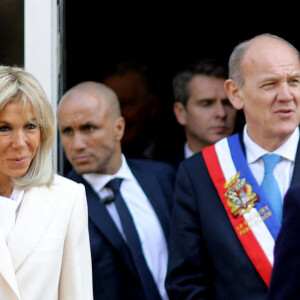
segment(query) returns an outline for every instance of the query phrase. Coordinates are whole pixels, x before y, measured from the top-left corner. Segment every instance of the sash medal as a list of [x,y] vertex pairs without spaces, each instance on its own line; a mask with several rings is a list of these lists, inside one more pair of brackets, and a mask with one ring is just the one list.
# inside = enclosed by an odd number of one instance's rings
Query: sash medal
[[231,223],[243,247],[254,266],[268,287],[269,286],[274,258],[273,253],[276,238],[280,228],[280,223],[269,202],[266,196],[253,176],[250,170],[240,143],[238,134],[223,139],[213,145],[203,149],[202,153],[211,178],[222,202]]

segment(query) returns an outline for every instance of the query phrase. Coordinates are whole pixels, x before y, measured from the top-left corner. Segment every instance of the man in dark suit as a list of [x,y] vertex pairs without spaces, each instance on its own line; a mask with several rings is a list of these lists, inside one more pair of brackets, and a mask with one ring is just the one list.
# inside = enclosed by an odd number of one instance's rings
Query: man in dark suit
[[300,297],[300,278],[299,274],[300,266],[300,241],[299,237],[300,227],[300,184],[289,189],[284,200],[283,215],[283,219],[282,226],[275,244],[274,265],[271,281],[268,300],[283,300],[287,299],[292,300],[298,300]]
[[89,227],[91,246],[93,273],[94,299],[109,299],[113,300],[136,299],[168,299],[164,286],[167,264],[167,242],[169,231],[170,211],[173,194],[174,172],[171,166],[157,162],[137,160],[127,160],[122,153],[120,142],[124,133],[125,121],[121,115],[119,103],[115,92],[103,84],[92,82],[84,82],[70,89],[63,97],[58,106],[58,121],[60,134],[66,155],[74,169],[69,173],[68,177],[85,185],[87,194],[89,218]]
[[194,154],[199,152],[205,147],[214,143],[223,138],[232,134],[235,126],[237,111],[228,100],[224,86],[227,77],[227,73],[224,67],[212,59],[204,59],[187,67],[183,70],[177,73],[173,80],[173,92],[175,101],[173,106],[173,110],[177,121],[184,129],[186,140],[184,144],[177,151],[173,151],[164,159],[177,168],[182,160],[188,158]]
[[234,50],[229,61],[229,78],[225,84],[227,94],[233,106],[244,111],[246,122],[243,132],[221,140],[181,163],[177,176],[175,188],[175,199],[172,215],[169,249],[169,260],[166,287],[170,299],[206,299],[257,300],[266,299],[272,270],[274,244],[281,225],[282,209],[282,199],[290,185],[300,183],[300,154],[298,150],[299,135],[300,75],[299,53],[291,44],[276,36],[264,34],[239,44]]

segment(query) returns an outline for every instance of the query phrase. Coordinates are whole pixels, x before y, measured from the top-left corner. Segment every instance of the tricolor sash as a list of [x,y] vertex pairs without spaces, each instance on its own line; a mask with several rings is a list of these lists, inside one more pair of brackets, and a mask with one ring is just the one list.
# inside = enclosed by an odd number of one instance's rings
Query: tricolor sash
[[222,202],[232,225],[243,247],[254,266],[268,287],[270,281],[274,257],[273,255],[275,240],[277,236],[281,225],[279,219],[273,211],[269,201],[254,177],[249,167],[240,143],[238,134],[223,139],[213,145],[203,149],[202,153],[211,178]]

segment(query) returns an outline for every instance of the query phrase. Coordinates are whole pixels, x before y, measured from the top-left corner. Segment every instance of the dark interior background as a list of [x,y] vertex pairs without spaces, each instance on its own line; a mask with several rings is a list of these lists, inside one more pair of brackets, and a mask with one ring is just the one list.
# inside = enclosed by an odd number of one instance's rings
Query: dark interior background
[[[182,68],[193,61],[207,57],[214,58],[227,65],[228,58],[234,46],[241,41],[252,37],[257,34],[267,32],[281,36],[291,42],[299,49],[300,44],[298,18],[292,19],[292,8],[288,15],[284,15],[282,10],[276,14],[270,11],[262,12],[259,7],[250,8],[245,4],[245,8],[229,7],[220,7],[220,3],[187,2],[162,6],[154,2],[146,1],[133,5],[129,3],[124,4],[115,2],[107,3],[97,0],[89,0],[85,1],[73,0],[64,2],[63,13],[64,17],[62,26],[64,48],[63,55],[63,73],[61,86],[63,92],[80,82],[88,80],[100,81],[103,77],[117,61],[130,60],[145,64],[149,67],[153,85],[159,98],[159,114],[161,131],[169,151],[182,144],[184,137],[183,130],[177,123],[172,111],[173,99],[171,81],[175,74]],[[243,125],[243,117],[241,117],[238,127]]]
[[11,65],[24,66],[24,0],[0,0],[0,64],[7,65]]

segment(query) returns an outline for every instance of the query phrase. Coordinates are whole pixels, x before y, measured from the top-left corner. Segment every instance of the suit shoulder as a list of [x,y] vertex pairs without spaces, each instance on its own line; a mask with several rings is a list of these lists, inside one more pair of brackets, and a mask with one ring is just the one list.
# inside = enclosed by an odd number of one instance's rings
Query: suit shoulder
[[180,166],[184,166],[186,168],[190,169],[199,168],[200,164],[201,166],[205,165],[205,164],[202,152],[199,152],[188,158],[183,160],[180,164]]
[[53,180],[52,184],[33,187],[27,190],[26,192],[29,197],[37,197],[37,198],[41,197],[50,199],[52,201],[58,201],[62,203],[73,203],[78,200],[86,202],[85,190],[84,186],[60,175],[55,174]]
[[152,170],[156,172],[162,172],[175,173],[175,171],[174,167],[170,164],[166,162],[152,160],[140,159],[128,159],[127,162],[130,168],[134,170],[137,169]]
[[70,188],[70,189],[78,187],[80,184],[74,181],[73,180],[63,176],[56,174],[55,173],[54,178],[53,185],[54,187],[63,186],[66,188]]
[[74,179],[77,175],[77,174],[73,168],[69,173],[67,173],[64,177],[68,178],[72,180],[74,180],[73,177]]

